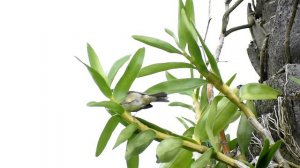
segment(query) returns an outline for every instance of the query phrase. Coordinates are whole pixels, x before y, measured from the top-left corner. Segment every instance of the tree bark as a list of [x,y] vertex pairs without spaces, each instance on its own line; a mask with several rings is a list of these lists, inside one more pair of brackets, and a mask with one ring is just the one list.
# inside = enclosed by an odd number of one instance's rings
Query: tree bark
[[[256,104],[258,115],[268,128],[269,127],[274,139],[280,139],[284,142],[281,148],[283,154],[286,159],[300,165],[300,86],[291,81],[289,77],[294,76],[300,79],[300,17],[299,4],[297,4],[296,13],[290,32],[290,36],[287,36],[288,26],[291,19],[294,4],[299,2],[296,0],[256,0],[256,5],[248,5],[248,17],[250,12],[254,13],[250,16],[254,17],[255,23],[250,29],[253,40],[247,49],[249,58],[255,70],[260,76],[260,81],[269,85],[281,91],[282,94],[277,101],[257,101]],[[286,44],[287,38],[289,38],[289,42],[290,60],[287,52]],[[258,153],[254,150],[252,151],[257,157]]]

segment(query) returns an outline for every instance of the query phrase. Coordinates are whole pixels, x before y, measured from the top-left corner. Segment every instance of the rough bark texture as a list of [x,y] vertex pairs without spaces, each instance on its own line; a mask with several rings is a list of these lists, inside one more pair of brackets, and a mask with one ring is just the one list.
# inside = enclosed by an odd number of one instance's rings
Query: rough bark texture
[[[269,85],[282,91],[283,102],[281,106],[284,114],[288,120],[288,125],[290,126],[292,134],[296,142],[300,147],[300,87],[288,78],[291,76],[295,76],[300,79],[300,13],[299,9],[300,5],[298,4],[297,11],[290,37],[291,62],[288,65],[286,61],[285,47],[284,43],[285,43],[287,27],[295,0],[256,0],[256,6],[254,9],[255,25],[250,29],[253,40],[247,49],[249,58],[256,71],[261,77],[261,81]],[[278,109],[278,101],[257,101],[256,103],[259,116],[270,113],[274,117],[274,110]],[[300,158],[288,151],[285,145],[282,146],[282,151],[285,158],[298,164],[300,163]],[[268,38],[267,46],[263,55],[261,53],[263,49],[263,42],[267,36]],[[276,139],[283,138],[281,134],[273,130],[272,134]],[[290,143],[288,139],[286,143]]]

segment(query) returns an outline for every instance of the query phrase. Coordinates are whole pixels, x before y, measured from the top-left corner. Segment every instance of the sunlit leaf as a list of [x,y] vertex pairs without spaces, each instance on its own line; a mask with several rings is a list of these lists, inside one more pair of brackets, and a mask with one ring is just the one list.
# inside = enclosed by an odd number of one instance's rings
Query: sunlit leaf
[[136,156],[143,152],[151,143],[155,137],[156,135],[157,134],[153,131],[151,130],[147,130],[138,134],[134,137],[133,138],[128,140],[126,152],[125,156],[126,160],[128,160],[132,158],[130,157]]
[[[178,79],[176,77],[167,71],[165,73],[166,78],[169,82],[171,80]],[[193,95],[193,89],[189,90],[187,90],[179,93],[179,94],[186,95],[192,97]]]
[[122,66],[129,60],[130,56],[131,55],[126,55],[128,56],[125,56],[117,60],[112,66],[108,74],[108,82],[110,86],[113,81],[117,73]]
[[196,125],[195,122],[194,122],[191,120],[185,117],[181,117],[192,125],[195,126]]
[[96,157],[97,157],[102,153],[106,146],[113,132],[120,121],[121,120],[119,116],[117,115],[115,115],[110,118],[106,124],[100,136],[97,144],[96,153]]
[[202,154],[200,158],[199,158],[192,164],[191,168],[203,168],[207,167],[208,163],[209,165],[211,161],[210,160],[212,156],[213,152],[213,151],[211,148],[209,149],[203,154]]
[[185,78],[183,79],[176,79],[168,81],[163,82],[155,85],[151,87],[145,91],[146,93],[151,94],[162,92],[169,93],[167,94],[176,93],[180,93],[180,92],[188,90],[197,88],[206,83],[206,81],[202,79],[190,78]]
[[184,25],[185,26],[187,31],[185,31],[185,35],[187,40],[188,48],[191,55],[194,59],[195,60],[194,63],[201,72],[202,73],[208,73],[208,71],[205,63],[203,60],[201,52],[199,47],[197,43],[192,34],[193,30],[193,28],[191,25],[189,20],[188,19],[184,10],[182,10],[181,13]]
[[174,32],[169,29],[167,29],[166,27],[165,32],[172,37],[179,48],[181,48],[179,43],[178,39],[174,33]]
[[200,103],[200,108],[202,112],[206,106],[207,107],[209,102],[207,92],[207,84],[203,85],[203,86],[201,90]]
[[168,162],[172,160],[177,154],[180,150],[182,146],[182,139],[181,139],[177,137],[172,137],[174,138],[169,138],[162,141],[161,141],[157,147],[156,152],[157,160],[158,158],[157,162],[162,163]]
[[127,166],[127,168],[138,168],[139,166],[139,157],[137,154],[136,156],[132,156],[129,160],[126,160]]
[[300,79],[297,78],[293,76],[290,76],[289,79],[290,79],[297,84],[300,85]]
[[75,57],[83,64],[84,64],[90,73],[94,81],[100,90],[107,98],[111,98],[112,94],[112,92],[104,77],[97,72],[97,71],[90,67],[79,59],[79,58]]
[[274,89],[271,87],[264,84],[254,83],[248,83],[250,84],[243,85],[240,89],[240,96],[241,100],[260,100],[273,99],[277,99],[277,97],[281,94],[279,90]]
[[181,54],[181,51],[180,51],[173,46],[169,43],[165,41],[159,39],[146,36],[137,35],[133,35],[135,36],[131,36],[136,40],[142,42],[151,46],[154,47],[161,49],[170,53],[176,53]]
[[141,77],[149,75],[160,72],[172,69],[183,68],[195,68],[194,66],[188,63],[180,62],[169,62],[167,63],[163,63],[153,64],[145,67],[140,70],[139,77]]
[[185,48],[187,39],[186,40],[185,32],[187,31],[184,25],[183,20],[181,13],[182,9],[184,9],[185,8],[183,3],[182,0],[179,0],[178,15],[178,30],[179,44],[182,50],[183,49]]
[[91,107],[103,107],[107,108],[112,111],[121,115],[124,111],[123,107],[120,105],[112,101],[103,101],[99,102],[89,102],[87,105]]
[[185,108],[193,111],[193,109],[194,111],[193,106],[180,102],[172,102],[168,105],[171,106],[176,106]]
[[94,50],[91,46],[91,45],[87,43],[87,49],[90,65],[90,67],[97,71],[105,80],[106,81],[107,81],[107,77],[106,74],[105,74],[100,62],[98,57]]
[[137,77],[141,67],[142,67],[142,65],[145,53],[145,49],[144,48],[140,48],[134,55],[128,65],[124,73],[121,78],[116,85],[113,95],[114,97],[117,101],[121,101],[126,95],[130,88],[133,82],[136,78]]
[[133,123],[129,125],[124,129],[123,129],[119,135],[115,144],[113,148],[115,148],[121,144],[122,143],[128,140],[135,132],[138,128],[136,124]]
[[194,23],[195,23],[195,19],[194,8],[193,0],[186,0],[185,8],[186,14],[191,22]]

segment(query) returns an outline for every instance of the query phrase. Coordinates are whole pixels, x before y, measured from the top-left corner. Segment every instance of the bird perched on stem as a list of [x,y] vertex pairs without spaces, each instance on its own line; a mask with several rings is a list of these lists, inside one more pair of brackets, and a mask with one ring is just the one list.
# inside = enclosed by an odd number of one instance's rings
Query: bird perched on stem
[[127,95],[123,101],[121,103],[122,106],[126,111],[131,112],[136,112],[142,109],[147,109],[152,107],[151,103],[154,102],[168,102],[167,98],[167,94],[163,92],[158,93],[154,94],[150,94],[150,95],[143,93],[133,91],[129,91]]

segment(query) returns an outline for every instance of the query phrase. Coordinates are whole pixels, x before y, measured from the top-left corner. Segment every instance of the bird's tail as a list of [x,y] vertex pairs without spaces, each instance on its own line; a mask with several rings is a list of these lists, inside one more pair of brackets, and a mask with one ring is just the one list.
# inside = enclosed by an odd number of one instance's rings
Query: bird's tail
[[155,102],[169,102],[168,99],[167,94],[164,92],[161,92],[154,94],[148,96],[152,96],[156,98]]

